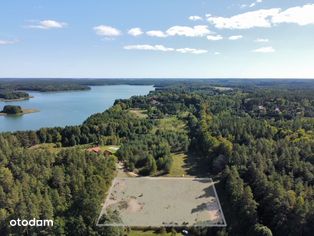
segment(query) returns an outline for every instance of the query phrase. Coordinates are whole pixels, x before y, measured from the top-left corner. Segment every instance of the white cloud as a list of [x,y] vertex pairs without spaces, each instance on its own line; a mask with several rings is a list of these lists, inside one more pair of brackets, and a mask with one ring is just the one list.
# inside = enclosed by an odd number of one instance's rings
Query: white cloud
[[227,39],[232,40],[238,40],[244,37],[241,35],[234,35],[232,36],[231,36]]
[[214,52],[214,55],[220,55],[222,53],[218,52]]
[[314,24],[314,4],[308,4],[301,7],[293,7],[281,12],[278,14],[272,17],[272,21],[274,24],[285,23],[294,23],[302,26],[312,24]]
[[263,47],[253,50],[253,52],[262,53],[271,53],[275,52],[275,49],[272,47]]
[[200,19],[200,21],[204,19],[203,18],[199,16],[189,16],[189,20],[195,21],[199,21]]
[[193,37],[202,37],[211,33],[213,33],[209,30],[207,25],[198,25],[193,27],[183,26],[174,26],[170,28],[166,31],[167,35],[172,36],[176,36],[176,35],[180,36]]
[[306,4],[308,5],[294,7],[283,10],[279,8],[264,9],[253,11],[251,11],[229,17],[224,17],[214,16],[208,15],[207,20],[217,28],[222,29],[248,29],[256,27],[271,27],[277,24],[286,23],[293,23],[297,24],[301,26],[312,24],[314,24],[314,4]]
[[255,1],[253,4],[252,2],[249,6],[249,8],[251,8],[255,6],[256,5]]
[[200,54],[207,53],[207,50],[203,49],[185,48],[178,48],[178,49],[166,47],[162,45],[155,45],[144,44],[140,45],[128,45],[124,46],[124,49],[129,50],[140,50],[153,51],[172,52],[187,53],[196,54]]
[[43,21],[39,21],[37,24],[33,25],[29,25],[28,27],[30,28],[47,29],[56,29],[63,28],[68,25],[67,24],[67,23],[55,21],[56,20],[41,20]]
[[144,44],[142,45],[128,45],[124,47],[124,49],[129,50],[144,50],[157,51],[161,51],[165,52],[169,51],[173,51],[176,49],[166,47],[162,45],[152,45]]
[[110,26],[102,25],[97,26],[93,27],[93,28],[97,35],[99,35],[107,37],[113,37],[120,36],[122,34],[120,30],[117,29]]
[[270,17],[274,16],[279,13],[280,9],[278,8],[272,8],[274,9],[270,9],[264,10],[265,9],[254,11],[248,12],[230,17],[218,17],[210,16],[207,20],[217,28],[224,29],[224,28],[229,29],[248,29],[256,27],[271,27]]
[[220,35],[209,35],[208,34],[207,39],[211,41],[216,41],[221,40],[224,38]]
[[257,38],[255,41],[255,42],[260,43],[265,43],[269,42],[269,39],[265,38]]
[[176,36],[195,37],[203,37],[205,36],[214,33],[209,30],[207,25],[197,25],[193,27],[185,26],[175,26],[171,27],[164,32],[159,30],[155,30],[149,31],[146,32],[147,35],[153,37],[159,37],[164,38],[170,36]]
[[132,28],[128,31],[128,35],[129,34],[136,37],[137,36],[139,36],[143,34],[143,30],[142,32],[141,28],[135,27],[137,28]]
[[147,35],[153,37],[157,37],[164,38],[168,36],[168,35],[161,31],[157,30],[154,30],[146,32]]
[[7,45],[14,44],[18,42],[18,40],[1,40],[0,38],[0,45]]
[[183,53],[201,54],[203,54],[208,52],[207,50],[203,49],[186,48],[185,48],[180,48],[175,50],[178,52]]

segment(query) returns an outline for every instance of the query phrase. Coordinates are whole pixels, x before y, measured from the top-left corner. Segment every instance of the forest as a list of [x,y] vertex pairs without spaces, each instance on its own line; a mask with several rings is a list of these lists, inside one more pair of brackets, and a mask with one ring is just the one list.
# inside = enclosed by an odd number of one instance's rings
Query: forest
[[[91,116],[82,125],[63,127],[45,128],[35,131],[4,133],[0,134],[0,234],[25,234],[35,233],[42,235],[123,235],[123,228],[96,228],[95,222],[100,210],[100,206],[115,174],[115,163],[117,159],[125,163],[127,169],[144,176],[167,175],[173,164],[172,155],[178,153],[194,154],[193,165],[197,167],[193,174],[200,177],[212,177],[217,183],[217,190],[227,222],[227,228],[189,228],[193,235],[311,235],[314,230],[314,81],[293,82],[287,81],[272,82],[268,81],[245,82],[237,81],[208,81],[199,80],[194,83],[178,81],[174,83],[155,82],[157,89],[146,96],[135,96],[129,99],[116,100],[115,104],[108,110]],[[8,227],[7,221],[18,217],[54,218],[56,227],[39,229]],[[108,158],[81,149],[81,145],[119,145],[120,148],[115,155]],[[46,144],[53,144],[59,149],[53,150],[43,148],[38,150],[33,147]],[[228,89],[219,89],[225,85]]]
[[56,79],[52,78],[51,79],[45,78],[8,78],[10,79],[0,78],[0,90],[7,90],[15,92],[19,90],[37,91],[44,92],[59,91],[82,90],[86,90],[90,89],[90,86],[113,85],[153,85],[157,90],[172,89],[170,88],[190,90],[196,89],[201,90],[206,90],[212,88],[215,86],[221,86],[233,88],[243,88],[247,90],[254,90],[258,88],[266,88],[264,89],[276,88],[279,90],[292,88],[304,90],[308,91],[314,89],[314,85],[311,80],[302,79],[294,80],[277,79],[276,81],[269,79],[198,79],[196,78],[192,80],[188,79],[107,79],[109,78],[103,79],[102,78],[94,79],[90,78],[86,79],[78,79],[60,78]]
[[65,80],[59,79],[61,80],[45,79],[0,79],[0,90],[7,91],[10,91],[1,93],[3,94],[9,94],[6,99],[13,99],[15,95],[18,98],[26,96],[27,92],[22,92],[19,90],[46,92],[62,91],[83,90],[89,90],[90,88],[89,86],[80,84],[71,80]]
[[25,99],[29,98],[29,94],[26,92],[10,90],[4,90],[0,89],[0,100],[8,100],[21,99]]

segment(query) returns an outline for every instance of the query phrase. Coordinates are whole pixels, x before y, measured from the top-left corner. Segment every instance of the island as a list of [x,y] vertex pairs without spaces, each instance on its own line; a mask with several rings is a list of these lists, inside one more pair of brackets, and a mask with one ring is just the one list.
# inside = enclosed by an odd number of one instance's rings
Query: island
[[0,101],[6,101],[4,102],[13,101],[17,101],[26,100],[33,97],[27,93],[27,92],[11,90],[0,90]]
[[9,115],[21,115],[37,112],[40,110],[34,109],[24,109],[20,106],[12,105],[6,105],[2,108],[4,109],[0,112],[0,116]]

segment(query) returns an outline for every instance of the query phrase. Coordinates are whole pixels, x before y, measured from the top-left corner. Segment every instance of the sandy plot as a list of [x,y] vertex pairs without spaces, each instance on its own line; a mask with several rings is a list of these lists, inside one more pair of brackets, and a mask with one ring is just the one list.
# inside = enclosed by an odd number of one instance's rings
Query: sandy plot
[[113,183],[103,208],[101,215],[105,216],[109,212],[115,212],[119,219],[115,222],[99,222],[99,225],[116,225],[146,227],[150,226],[154,227],[167,226],[225,226],[226,224],[214,186],[212,179],[186,178],[171,178],[166,177],[162,178],[143,177],[141,178],[116,178]]

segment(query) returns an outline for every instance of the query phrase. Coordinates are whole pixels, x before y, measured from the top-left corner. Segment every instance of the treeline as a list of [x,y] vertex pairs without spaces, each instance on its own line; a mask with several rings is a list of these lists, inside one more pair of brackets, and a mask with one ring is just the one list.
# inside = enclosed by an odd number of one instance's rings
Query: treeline
[[141,175],[156,175],[158,170],[160,174],[165,174],[169,172],[172,164],[171,153],[180,152],[186,152],[188,149],[189,141],[188,137],[185,133],[179,132],[167,132],[159,130],[153,134],[150,134],[138,136],[126,143],[118,150],[117,154],[121,160],[125,162],[126,166],[130,171],[134,171],[134,169],[138,169]]
[[146,134],[152,127],[152,121],[146,120],[139,120],[131,114],[125,111],[118,105],[117,105],[104,112],[93,115],[86,120],[82,125],[74,126],[68,126],[64,128],[57,127],[55,128],[43,128],[36,131],[16,132],[15,135],[23,147],[28,147],[42,143],[55,143],[60,147],[69,147],[82,144],[94,143],[96,144],[103,145],[120,144],[123,140],[127,140],[136,135],[141,134]]
[[[42,78],[38,79],[16,78],[0,78],[0,89],[20,90],[43,91],[41,92],[50,91],[84,90],[85,90],[92,86],[115,85],[154,85],[158,91],[172,90],[179,91],[191,92],[195,91],[207,93],[215,87],[224,87],[236,89],[236,90],[240,88],[245,91],[254,91],[259,88],[264,89],[276,89],[276,91],[286,90],[287,91],[292,91],[296,89],[300,91],[310,91],[314,88],[314,84],[312,80],[300,80],[302,79],[295,80],[249,79],[192,79],[82,79],[67,79],[63,78],[55,79]],[[226,91],[219,91],[215,89],[218,92],[222,92],[226,93]]]
[[[261,117],[248,111],[243,103],[246,99],[263,100],[258,94],[237,94],[212,97],[203,100],[199,110],[189,118],[189,125],[191,132],[192,146],[207,162],[208,173],[216,175],[220,180],[219,194],[223,200],[223,206],[227,213],[228,231],[230,235],[311,235],[313,231],[314,193],[314,175],[313,156],[314,150],[313,117],[311,113],[305,113],[298,117],[281,116],[276,119],[270,116]],[[295,95],[290,91],[282,96],[281,90],[264,98],[273,106],[277,106],[278,98],[274,99],[272,97],[281,96],[285,107],[291,110],[297,105],[301,107],[305,100],[310,98],[313,102],[313,96],[305,92],[303,98],[297,91]],[[307,105],[309,110],[313,109],[313,105],[311,101]]]
[[26,92],[10,90],[1,90],[0,88],[0,99],[5,100],[23,99],[29,98],[29,94]]
[[1,112],[8,114],[19,114],[23,112],[22,108],[20,106],[6,105],[3,108],[3,110]]
[[[89,86],[82,84],[75,82],[77,81],[69,80],[57,79],[53,80],[43,79],[11,79],[7,80],[0,80],[0,89],[3,90],[10,90],[8,91],[17,90],[25,90],[30,91],[49,92],[60,91],[79,90],[89,90],[90,88]],[[21,92],[19,92],[14,92],[14,94],[17,94]]]

